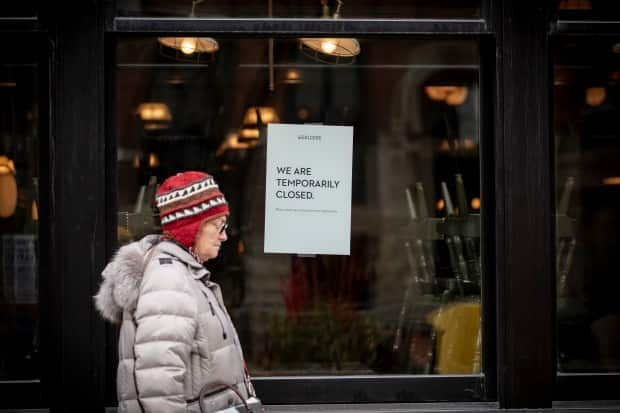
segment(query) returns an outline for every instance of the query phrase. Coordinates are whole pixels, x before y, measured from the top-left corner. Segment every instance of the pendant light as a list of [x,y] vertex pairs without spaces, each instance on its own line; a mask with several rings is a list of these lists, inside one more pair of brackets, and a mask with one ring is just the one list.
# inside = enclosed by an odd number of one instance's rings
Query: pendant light
[[[219,51],[219,44],[214,38],[208,37],[159,37],[158,41],[160,44],[160,51],[162,55],[178,61],[199,63],[204,55],[210,56],[208,58],[213,58],[215,52]],[[191,12],[189,16],[191,18],[195,17],[195,6],[205,0],[192,0],[192,5]]]
[[260,127],[272,123],[279,123],[279,118],[274,108],[270,106],[254,106],[247,109],[245,113],[242,126],[239,131],[239,141],[242,142],[258,140],[260,136]]
[[172,121],[172,116],[169,108],[167,104],[163,102],[143,102],[137,108],[136,112],[142,123],[145,130],[154,130],[167,129]]
[[605,102],[606,98],[606,91],[605,87],[597,86],[599,87],[587,87],[585,94],[585,100],[587,105],[591,107],[601,106],[600,105]]
[[15,177],[15,173],[16,173],[14,164],[12,160],[6,156],[2,155],[0,158],[0,218],[6,218],[10,217],[14,214],[17,204],[17,198],[18,190]]
[[451,106],[458,106],[464,103],[469,93],[467,86],[451,85],[433,85],[431,86],[425,86],[424,89],[426,94],[431,100],[438,101],[444,101]]
[[[354,62],[356,56],[360,53],[361,49],[358,41],[354,38],[299,38],[299,44],[300,50],[307,56],[319,62],[333,64],[349,64]],[[337,0],[336,12],[330,17],[330,10],[328,4],[328,0],[321,0],[322,8],[322,18],[329,18],[338,19],[343,5],[343,0]]]

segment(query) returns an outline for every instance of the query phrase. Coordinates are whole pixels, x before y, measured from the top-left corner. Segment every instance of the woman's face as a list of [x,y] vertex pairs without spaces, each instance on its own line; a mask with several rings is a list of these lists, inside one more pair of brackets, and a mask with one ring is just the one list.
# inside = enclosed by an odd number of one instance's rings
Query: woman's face
[[214,219],[203,221],[199,228],[194,244],[193,249],[200,259],[204,262],[210,259],[216,258],[222,243],[227,240],[226,227],[227,229],[227,218],[225,216]]

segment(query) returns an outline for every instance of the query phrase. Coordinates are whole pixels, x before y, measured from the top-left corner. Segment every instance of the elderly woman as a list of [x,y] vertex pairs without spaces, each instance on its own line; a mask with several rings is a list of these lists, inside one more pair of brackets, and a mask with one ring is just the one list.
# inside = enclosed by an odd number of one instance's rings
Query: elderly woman
[[[104,318],[121,324],[117,378],[118,412],[200,412],[204,407],[210,412],[221,410],[233,405],[242,405],[244,401],[255,396],[245,365],[239,339],[224,305],[219,286],[210,280],[211,274],[202,264],[216,257],[223,242],[227,240],[226,230],[229,207],[214,178],[203,172],[189,171],[175,175],[165,180],[159,188],[155,200],[160,212],[163,235],[151,235],[120,248],[102,274],[104,280],[96,297],[96,306]],[[202,408],[197,399],[204,394]]]

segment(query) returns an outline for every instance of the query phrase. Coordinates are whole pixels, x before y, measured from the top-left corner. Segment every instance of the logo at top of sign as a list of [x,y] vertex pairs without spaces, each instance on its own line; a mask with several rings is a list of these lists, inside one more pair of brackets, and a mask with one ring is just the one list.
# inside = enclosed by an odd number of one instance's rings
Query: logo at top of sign
[[302,134],[297,136],[298,140],[321,140],[321,136],[317,135],[308,135]]

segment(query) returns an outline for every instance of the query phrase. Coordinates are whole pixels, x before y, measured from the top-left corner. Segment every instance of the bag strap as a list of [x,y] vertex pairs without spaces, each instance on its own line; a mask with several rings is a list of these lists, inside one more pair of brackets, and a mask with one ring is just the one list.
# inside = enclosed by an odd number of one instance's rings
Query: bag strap
[[157,246],[159,242],[152,244],[147,250],[143,263],[142,272],[143,274],[150,261],[155,250],[156,244]]
[[[253,413],[253,410],[250,408],[245,399],[236,387],[231,385],[225,384],[219,384],[215,386],[217,390],[215,391],[218,392],[222,390],[229,389],[235,393],[241,401],[247,413]],[[209,413],[205,404],[204,400],[208,390],[213,389],[214,385],[213,384],[209,385],[204,385],[201,390],[198,397],[199,408],[201,413]]]
[[243,365],[244,374],[244,383],[248,392],[249,397],[256,397],[256,393],[253,385],[251,381],[251,379],[248,368],[247,369],[247,364],[243,358],[244,366]]

